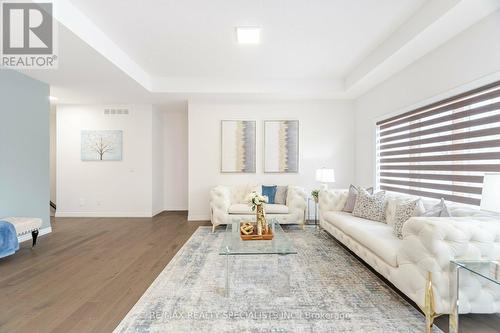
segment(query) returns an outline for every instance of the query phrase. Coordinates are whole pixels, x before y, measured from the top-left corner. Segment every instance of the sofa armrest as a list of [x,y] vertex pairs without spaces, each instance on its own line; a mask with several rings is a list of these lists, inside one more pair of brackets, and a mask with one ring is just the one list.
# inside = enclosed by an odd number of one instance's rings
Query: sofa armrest
[[296,220],[298,224],[305,224],[305,215],[307,203],[307,193],[304,188],[297,186],[289,186],[287,196],[287,205],[289,209],[290,213],[296,215]]
[[[422,261],[424,255],[429,258],[433,258],[434,264],[422,263],[422,267],[430,270],[438,267],[448,269],[450,259],[456,258],[473,260],[476,259],[496,257],[500,256],[500,221],[489,217],[450,217],[446,218],[438,217],[414,217],[404,224],[403,231],[403,242],[408,246],[403,246],[402,253],[403,257],[414,262],[418,261]],[[418,246],[425,253],[417,253],[411,250],[412,246]]]
[[[414,217],[405,223],[403,230],[403,240],[398,255],[399,274],[396,285],[403,288],[405,293],[410,294],[417,304],[423,305],[425,283],[428,272],[431,272],[437,312],[449,313],[449,275],[451,259],[465,259],[472,260],[488,258],[500,258],[500,221],[490,217],[452,217],[448,218],[428,217]],[[489,302],[483,302],[491,296],[483,288],[477,278],[471,276],[461,282],[468,284],[461,298],[461,312],[476,312],[478,306],[482,307]],[[492,302],[491,309],[481,308],[482,311],[496,311]]]
[[229,208],[231,204],[230,197],[230,191],[229,187],[223,186],[217,186],[210,191],[210,199],[211,217],[211,221],[213,225],[224,224],[227,218]]

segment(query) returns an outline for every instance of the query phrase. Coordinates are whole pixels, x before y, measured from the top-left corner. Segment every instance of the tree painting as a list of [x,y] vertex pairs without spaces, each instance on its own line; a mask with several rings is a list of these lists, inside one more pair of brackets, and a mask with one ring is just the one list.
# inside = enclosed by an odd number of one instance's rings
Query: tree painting
[[122,131],[118,130],[105,130],[101,131],[81,131],[81,157],[82,161],[117,161],[122,160]]
[[113,147],[111,143],[111,142],[104,141],[102,137],[100,137],[95,143],[94,141],[94,145],[92,148],[96,151],[99,156],[99,160],[103,160],[103,155],[106,153],[110,153],[113,151]]

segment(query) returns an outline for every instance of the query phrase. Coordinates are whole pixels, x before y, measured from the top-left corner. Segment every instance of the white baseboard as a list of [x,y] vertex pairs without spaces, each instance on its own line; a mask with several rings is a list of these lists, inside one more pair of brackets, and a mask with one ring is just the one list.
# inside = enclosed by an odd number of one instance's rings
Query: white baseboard
[[[47,227],[39,229],[39,236],[40,236],[51,233],[52,232],[52,228],[50,227],[51,226]],[[32,239],[32,237],[31,233],[29,233],[18,237],[18,241],[21,242],[27,241]]]
[[171,206],[171,207],[164,208],[164,211],[188,211],[188,208],[184,206],[180,206],[176,207],[175,206]]
[[55,217],[148,217],[152,217],[152,212],[64,212],[56,211]]
[[208,214],[194,214],[188,213],[188,221],[209,221],[210,219],[210,215]]
[[153,211],[152,215],[153,217],[165,211],[164,209],[158,209],[157,211]]

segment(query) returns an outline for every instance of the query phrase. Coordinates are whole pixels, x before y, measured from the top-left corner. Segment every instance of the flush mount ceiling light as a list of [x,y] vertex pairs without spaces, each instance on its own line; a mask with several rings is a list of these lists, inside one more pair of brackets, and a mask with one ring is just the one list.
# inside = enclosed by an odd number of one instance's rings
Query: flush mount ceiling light
[[240,44],[256,44],[260,43],[260,27],[256,26],[245,26],[241,27],[236,27],[237,42]]

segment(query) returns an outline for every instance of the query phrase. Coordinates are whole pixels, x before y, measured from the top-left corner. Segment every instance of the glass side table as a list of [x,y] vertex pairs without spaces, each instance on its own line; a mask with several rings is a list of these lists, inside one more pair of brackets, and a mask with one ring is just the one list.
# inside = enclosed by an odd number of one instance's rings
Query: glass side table
[[310,216],[311,209],[311,205],[314,209],[314,225],[317,226],[318,226],[319,222],[318,217],[318,204],[314,199],[313,197],[308,197],[307,208],[307,218],[311,217]]
[[500,286],[500,266],[494,266],[495,262],[499,264],[500,260],[450,260],[450,296],[451,302],[450,307],[449,330],[450,333],[458,333],[459,329],[459,308],[460,304],[459,295],[459,291],[460,275],[463,270],[467,271],[474,275],[491,282],[492,283]]

